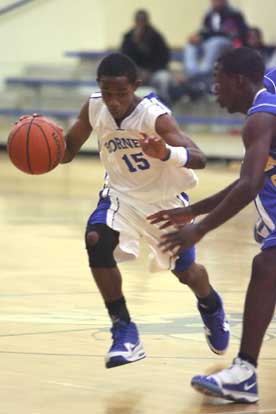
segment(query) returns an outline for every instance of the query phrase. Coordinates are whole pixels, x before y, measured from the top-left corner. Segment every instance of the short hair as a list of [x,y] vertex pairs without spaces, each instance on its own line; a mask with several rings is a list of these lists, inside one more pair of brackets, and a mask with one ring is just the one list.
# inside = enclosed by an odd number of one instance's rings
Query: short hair
[[145,9],[140,9],[136,11],[135,14],[135,19],[140,15],[141,15],[147,20],[149,20],[149,14],[147,10]]
[[251,31],[256,33],[259,37],[260,38],[262,38],[263,34],[262,30],[258,27],[256,26],[251,26],[253,27],[249,27],[248,29],[249,33]]
[[104,76],[115,77],[119,77],[123,76],[127,77],[128,81],[133,84],[138,78],[138,73],[137,68],[135,64],[132,59],[125,55],[121,53],[112,53],[105,57],[101,62],[98,67],[97,72],[97,80],[100,80]]
[[265,66],[263,58],[259,52],[251,48],[245,47],[240,47],[242,48],[232,49],[222,54],[219,58],[217,62],[221,64],[224,71],[228,74],[238,74],[243,75],[249,79],[254,83],[257,83],[263,80],[265,70]]

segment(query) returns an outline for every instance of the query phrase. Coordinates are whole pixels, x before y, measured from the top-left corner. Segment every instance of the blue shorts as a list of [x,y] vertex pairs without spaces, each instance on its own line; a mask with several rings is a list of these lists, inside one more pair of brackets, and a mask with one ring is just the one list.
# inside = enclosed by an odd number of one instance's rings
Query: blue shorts
[[261,248],[263,250],[276,246],[276,190],[273,179],[274,175],[266,174],[264,187],[260,192],[256,198],[255,203],[258,212],[264,224],[268,234],[263,240]]
[[188,196],[183,192],[174,199],[151,204],[138,200],[133,201],[125,196],[110,190],[104,194],[101,191],[99,201],[96,209],[90,216],[88,220],[88,225],[99,223],[104,224],[116,231],[120,233],[119,239],[119,243],[115,249],[114,253],[115,261],[120,262],[133,259],[139,256],[140,243],[141,237],[145,240],[151,251],[149,257],[150,261],[149,266],[150,271],[154,272],[162,270],[168,270],[185,271],[195,262],[195,248],[194,246],[184,251],[176,260],[172,257],[172,253],[163,253],[159,247],[159,243],[164,230],[160,230],[158,226],[151,224],[145,217],[160,210],[178,207],[182,207],[188,204]]

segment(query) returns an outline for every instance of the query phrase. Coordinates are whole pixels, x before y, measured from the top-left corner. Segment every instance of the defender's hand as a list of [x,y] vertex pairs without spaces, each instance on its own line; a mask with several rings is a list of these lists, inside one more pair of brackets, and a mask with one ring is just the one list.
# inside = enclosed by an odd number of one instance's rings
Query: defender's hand
[[199,224],[187,224],[183,226],[180,226],[173,232],[162,235],[161,239],[160,246],[163,252],[172,251],[174,252],[174,256],[177,257],[184,250],[191,247],[199,241],[204,235],[200,229]]
[[195,216],[191,213],[189,206],[187,207],[170,209],[166,210],[162,210],[147,217],[151,224],[163,223],[162,224],[159,229],[163,229],[176,224],[181,225],[188,223],[189,223],[193,220]]

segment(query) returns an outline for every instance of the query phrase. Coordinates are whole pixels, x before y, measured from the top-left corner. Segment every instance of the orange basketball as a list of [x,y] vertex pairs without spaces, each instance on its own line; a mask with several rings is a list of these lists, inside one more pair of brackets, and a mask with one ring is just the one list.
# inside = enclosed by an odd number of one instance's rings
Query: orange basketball
[[42,174],[53,170],[60,162],[63,158],[65,149],[65,142],[62,129],[52,121],[39,115],[34,114],[21,117],[16,123],[9,135],[8,139],[7,150],[12,163],[20,170],[29,174]]

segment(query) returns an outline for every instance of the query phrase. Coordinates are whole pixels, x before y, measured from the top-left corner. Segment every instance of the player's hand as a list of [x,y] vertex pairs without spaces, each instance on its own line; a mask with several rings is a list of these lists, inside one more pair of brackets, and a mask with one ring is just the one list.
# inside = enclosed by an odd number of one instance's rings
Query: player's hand
[[188,207],[168,209],[169,210],[162,210],[147,217],[151,224],[163,223],[162,224],[159,229],[163,229],[173,225],[182,225],[188,223],[190,223],[195,217],[192,213],[190,208],[188,205]]
[[140,144],[143,151],[148,156],[162,160],[166,159],[169,155],[170,154],[165,142],[161,137],[151,137],[143,133],[141,133]]
[[[21,121],[22,121],[27,118],[34,118],[43,117],[43,115],[42,114],[34,113],[31,115],[22,115],[19,119],[19,120],[14,123],[17,123]],[[52,123],[53,127],[58,129],[61,134],[63,135],[64,131],[62,127],[61,126],[57,124],[53,121],[49,119],[46,120],[51,123]]]
[[14,123],[16,124],[24,120],[29,118],[31,119],[38,116],[42,116],[37,114],[31,114],[33,115],[29,114],[25,114],[27,115],[23,115],[19,117],[19,119]]
[[197,33],[193,33],[193,34],[189,36],[188,41],[190,43],[194,45],[198,45],[200,43],[201,39],[200,35]]
[[160,244],[161,250],[164,252],[172,251],[175,257],[179,256],[182,251],[193,246],[195,244],[200,241],[204,234],[200,228],[199,224],[186,224],[186,225],[178,227],[175,231],[162,235]]

